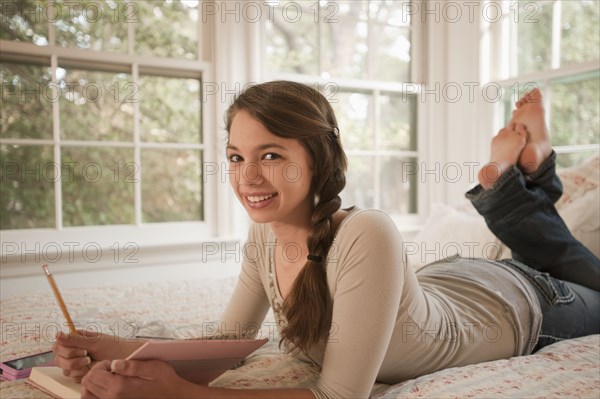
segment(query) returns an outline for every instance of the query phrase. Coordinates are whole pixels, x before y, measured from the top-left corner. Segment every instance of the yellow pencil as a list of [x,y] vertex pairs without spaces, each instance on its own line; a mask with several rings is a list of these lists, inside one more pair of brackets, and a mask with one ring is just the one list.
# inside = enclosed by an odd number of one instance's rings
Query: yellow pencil
[[44,265],[43,268],[45,271],[49,282],[51,286],[59,306],[66,320],[71,334],[78,335],[74,325],[69,313],[56,284],[54,280],[53,276],[48,269],[48,265]]

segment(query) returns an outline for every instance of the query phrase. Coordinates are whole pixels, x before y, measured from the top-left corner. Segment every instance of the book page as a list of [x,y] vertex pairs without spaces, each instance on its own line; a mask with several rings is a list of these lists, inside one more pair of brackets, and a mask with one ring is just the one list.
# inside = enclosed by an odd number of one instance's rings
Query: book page
[[63,375],[62,369],[57,367],[34,367],[29,377],[28,382],[38,388],[55,397],[65,399],[79,399],[83,388],[81,384],[76,382],[72,379]]

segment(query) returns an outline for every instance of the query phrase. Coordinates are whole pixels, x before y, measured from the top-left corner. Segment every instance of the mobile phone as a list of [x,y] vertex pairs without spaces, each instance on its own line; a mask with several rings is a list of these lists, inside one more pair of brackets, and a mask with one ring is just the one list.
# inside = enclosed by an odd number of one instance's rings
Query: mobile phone
[[48,351],[15,359],[0,363],[0,376],[9,380],[14,380],[28,377],[30,375],[32,367],[43,366],[53,366],[54,352]]

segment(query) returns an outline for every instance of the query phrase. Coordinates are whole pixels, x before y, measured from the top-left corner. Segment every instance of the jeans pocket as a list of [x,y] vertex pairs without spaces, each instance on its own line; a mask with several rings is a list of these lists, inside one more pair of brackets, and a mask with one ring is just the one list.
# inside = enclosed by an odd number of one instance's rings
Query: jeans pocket
[[504,264],[509,266],[523,274],[542,295],[549,305],[564,304],[573,302],[575,298],[574,294],[568,285],[567,286],[564,282],[553,277],[550,274],[533,269],[515,260],[510,259],[507,259],[500,261]]

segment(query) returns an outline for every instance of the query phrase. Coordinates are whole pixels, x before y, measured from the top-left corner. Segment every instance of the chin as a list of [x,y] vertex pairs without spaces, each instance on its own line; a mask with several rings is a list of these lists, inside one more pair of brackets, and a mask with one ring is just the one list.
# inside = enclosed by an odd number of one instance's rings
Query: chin
[[253,210],[250,210],[246,209],[248,215],[251,220],[256,223],[269,223],[273,221],[273,217],[264,213],[260,213]]

